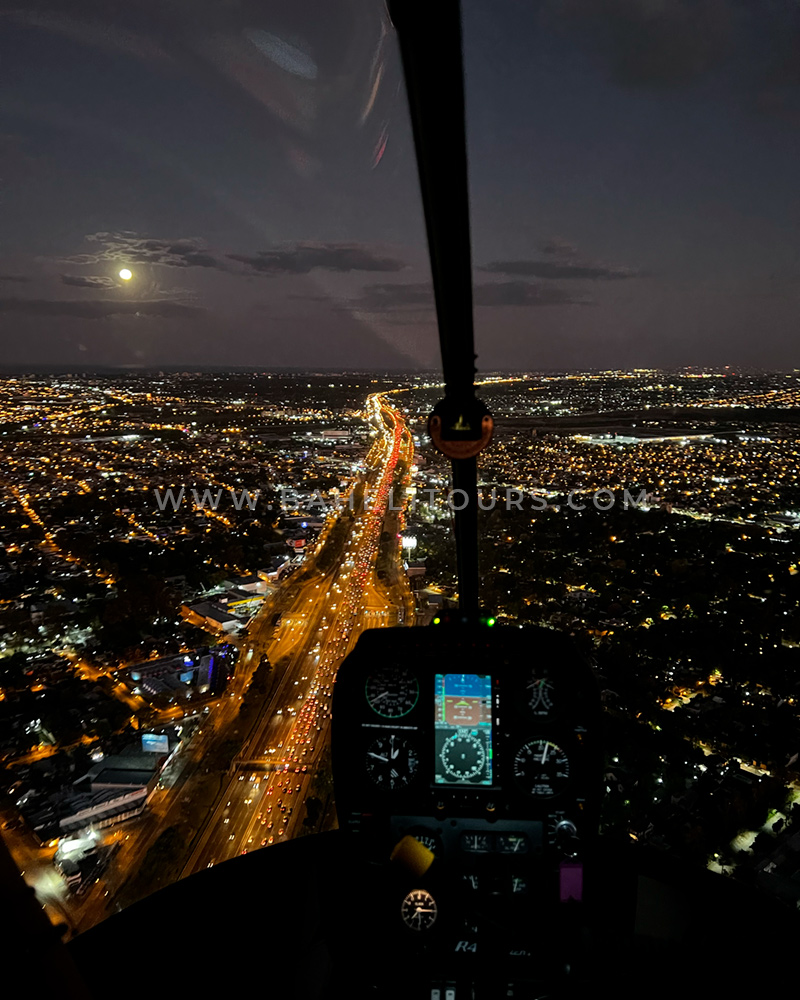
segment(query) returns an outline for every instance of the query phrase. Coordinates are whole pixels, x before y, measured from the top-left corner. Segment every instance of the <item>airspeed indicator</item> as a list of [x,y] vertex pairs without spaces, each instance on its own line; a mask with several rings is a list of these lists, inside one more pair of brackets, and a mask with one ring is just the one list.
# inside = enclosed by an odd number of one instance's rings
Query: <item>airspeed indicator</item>
[[365,688],[366,699],[371,709],[377,714],[385,718],[399,718],[411,712],[416,705],[419,697],[419,681],[407,668],[385,668],[369,675],[366,681]]

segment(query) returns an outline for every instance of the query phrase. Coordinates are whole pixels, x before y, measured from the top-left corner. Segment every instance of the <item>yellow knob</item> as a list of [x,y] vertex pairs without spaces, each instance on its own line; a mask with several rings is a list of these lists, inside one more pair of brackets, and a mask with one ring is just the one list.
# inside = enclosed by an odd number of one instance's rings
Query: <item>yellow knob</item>
[[401,864],[408,872],[418,877],[426,873],[435,859],[434,854],[419,841],[410,835],[405,835],[394,848],[390,857],[391,861]]

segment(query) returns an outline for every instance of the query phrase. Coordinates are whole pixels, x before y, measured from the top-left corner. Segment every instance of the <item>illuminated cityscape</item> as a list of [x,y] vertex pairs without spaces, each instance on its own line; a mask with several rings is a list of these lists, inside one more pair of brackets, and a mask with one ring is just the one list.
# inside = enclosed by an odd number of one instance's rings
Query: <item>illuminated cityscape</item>
[[[51,915],[78,931],[169,881],[234,856],[335,825],[329,754],[330,696],[337,667],[364,627],[428,624],[457,599],[447,469],[425,435],[425,420],[440,387],[435,377],[248,372],[6,377],[2,383],[0,549],[0,740],[4,763],[3,832]],[[542,624],[574,634],[595,659],[610,724],[604,827],[753,882],[794,904],[791,871],[797,791],[797,659],[800,648],[800,559],[796,405],[800,373],[683,371],[487,374],[478,390],[500,417],[493,447],[480,462],[482,603],[501,625]]]

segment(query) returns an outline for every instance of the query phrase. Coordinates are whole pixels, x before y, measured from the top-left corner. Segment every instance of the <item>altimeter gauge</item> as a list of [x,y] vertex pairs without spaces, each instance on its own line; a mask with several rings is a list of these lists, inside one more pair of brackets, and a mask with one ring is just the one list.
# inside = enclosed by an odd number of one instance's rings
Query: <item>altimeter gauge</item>
[[406,895],[402,902],[401,909],[401,916],[406,926],[415,931],[423,931],[429,929],[434,923],[437,917],[438,911],[437,905],[432,895],[426,890],[413,890]]
[[368,675],[365,686],[366,700],[374,712],[385,718],[400,718],[411,712],[416,705],[419,697],[419,681],[407,668],[385,668]]
[[389,791],[404,787],[410,783],[417,773],[418,759],[416,749],[405,739],[395,734],[391,734],[375,739],[367,749],[365,763],[367,773],[377,787]]
[[548,740],[540,739],[525,743],[514,756],[513,771],[518,784],[529,794],[538,797],[552,797],[563,791],[569,781],[569,759],[564,750],[556,744]]

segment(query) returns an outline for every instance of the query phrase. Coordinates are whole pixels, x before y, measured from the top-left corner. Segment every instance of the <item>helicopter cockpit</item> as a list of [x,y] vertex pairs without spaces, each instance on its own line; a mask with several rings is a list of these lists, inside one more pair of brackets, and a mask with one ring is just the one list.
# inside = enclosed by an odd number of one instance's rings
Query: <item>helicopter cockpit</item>
[[[335,687],[332,747],[339,828],[226,862],[161,890],[71,941],[67,961],[86,981],[60,974],[51,981],[75,985],[71,996],[138,995],[143,985],[124,973],[124,951],[141,945],[140,930],[168,917],[176,930],[153,954],[150,973],[172,988],[183,987],[208,997],[255,988],[289,998],[373,997],[436,1000],[581,997],[600,989],[624,998],[673,996],[679,977],[681,995],[700,998],[713,989],[739,996],[761,983],[766,969],[790,953],[798,920],[772,900],[710,872],[693,872],[651,848],[605,841],[596,833],[603,788],[603,730],[599,694],[589,665],[567,637],[551,630],[504,628],[454,617],[428,629],[367,630],[339,671]],[[208,939],[203,958],[174,960],[184,934]],[[734,956],[731,944],[739,934],[758,938],[758,948]]]
[[[793,916],[749,889],[708,872],[692,873],[639,845],[606,842],[597,833],[604,790],[604,718],[592,665],[569,636],[547,628],[498,625],[480,607],[477,562],[477,455],[491,444],[494,417],[475,395],[470,242],[461,44],[458,1],[391,0],[390,15],[400,41],[417,153],[441,343],[445,391],[428,424],[431,441],[452,463],[452,483],[467,499],[455,512],[459,606],[428,628],[367,629],[338,670],[333,694],[331,744],[338,830],[275,845],[199,872],[112,916],[63,946],[9,867],[6,913],[19,912],[2,933],[7,965],[21,961],[41,970],[40,990],[71,998],[134,997],[145,991],[184,991],[205,998],[258,992],[271,997],[323,1000],[337,996],[415,1000],[587,997],[599,991],[620,997],[703,996],[714,990],[739,995],[769,985],[769,973],[788,958],[800,924]],[[130,956],[145,957],[145,977],[134,974]]]

